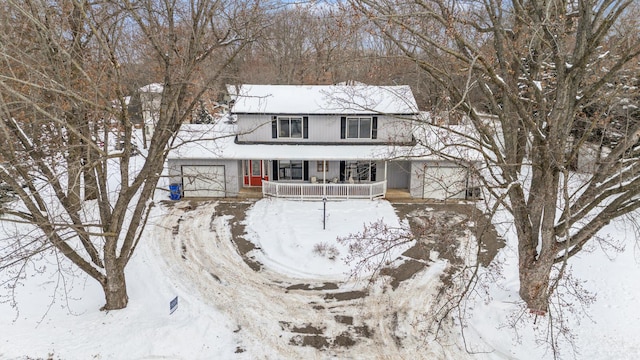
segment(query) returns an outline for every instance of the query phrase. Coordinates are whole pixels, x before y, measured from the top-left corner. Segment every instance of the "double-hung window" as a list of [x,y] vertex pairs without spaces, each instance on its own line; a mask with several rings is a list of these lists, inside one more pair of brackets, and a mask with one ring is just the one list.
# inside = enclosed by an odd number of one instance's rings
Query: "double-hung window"
[[347,138],[363,138],[368,139],[372,138],[372,121],[371,117],[347,117]]
[[303,180],[303,161],[291,160],[282,160],[278,162],[278,180]]
[[273,115],[271,123],[271,137],[274,139],[280,138],[285,139],[309,139],[309,116],[277,116]]
[[303,138],[303,117],[278,117],[278,124],[279,128],[278,137],[283,138]]

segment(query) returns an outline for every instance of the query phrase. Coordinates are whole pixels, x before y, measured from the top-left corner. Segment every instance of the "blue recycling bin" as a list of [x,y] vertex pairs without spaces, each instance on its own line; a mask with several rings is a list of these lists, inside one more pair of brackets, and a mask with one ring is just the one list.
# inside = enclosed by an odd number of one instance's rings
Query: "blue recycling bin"
[[175,184],[175,183],[169,185],[170,195],[171,200],[180,200],[181,198],[181,185],[179,184]]

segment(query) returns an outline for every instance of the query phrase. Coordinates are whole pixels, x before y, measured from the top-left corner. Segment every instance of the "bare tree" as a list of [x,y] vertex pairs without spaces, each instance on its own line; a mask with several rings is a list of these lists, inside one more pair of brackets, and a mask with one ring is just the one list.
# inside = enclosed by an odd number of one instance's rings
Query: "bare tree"
[[[592,131],[583,131],[582,136],[571,137],[578,118],[591,130],[599,126],[602,118],[585,116],[585,108],[611,96],[609,85],[621,70],[638,59],[640,46],[634,0],[518,1],[508,2],[485,0],[464,2],[445,0],[354,0],[350,3],[375,23],[382,34],[390,39],[401,51],[447,91],[451,106],[445,110],[459,112],[469,117],[477,135],[469,140],[486,159],[486,172],[480,174],[492,196],[513,215],[518,240],[520,295],[532,313],[545,314],[549,308],[549,300],[563,276],[567,261],[578,252],[611,220],[640,208],[640,183],[638,154],[639,124],[627,127],[623,135],[587,176],[575,177],[571,169]],[[483,110],[492,116],[483,116]]]
[[288,84],[332,84],[350,81],[355,81],[370,84],[404,84],[411,83],[415,88],[414,93],[421,94],[422,89],[431,87],[431,82],[422,81],[425,76],[413,62],[401,56],[400,51],[389,45],[389,40],[371,35],[375,29],[369,24],[364,23],[354,13],[352,9],[337,4],[331,5],[320,2],[301,3],[281,5],[272,11],[264,37],[247,48],[235,63],[238,82]]
[[[7,1],[2,3],[0,47],[0,140],[4,145],[0,151],[3,161],[0,178],[16,192],[23,205],[7,209],[4,219],[32,224],[41,232],[34,242],[26,243],[13,238],[10,245],[23,248],[2,259],[1,268],[9,267],[27,259],[34,252],[54,249],[101,284],[105,295],[105,310],[125,308],[128,302],[124,270],[140,239],[153,203],[152,199],[168,152],[167,146],[183,122],[190,118],[202,94],[218,80],[225,66],[253,35],[253,21],[260,11],[259,4],[205,0],[156,2],[152,0],[97,3],[84,0],[32,1]],[[155,131],[140,170],[130,168],[133,152],[131,141],[133,132],[125,100],[129,86],[124,64],[136,64],[145,55],[153,66],[150,70],[163,84],[162,98]],[[109,151],[110,131],[124,134],[124,149],[119,152]],[[214,55],[216,68],[205,73],[203,68]],[[114,180],[109,169],[115,167],[118,174]]]

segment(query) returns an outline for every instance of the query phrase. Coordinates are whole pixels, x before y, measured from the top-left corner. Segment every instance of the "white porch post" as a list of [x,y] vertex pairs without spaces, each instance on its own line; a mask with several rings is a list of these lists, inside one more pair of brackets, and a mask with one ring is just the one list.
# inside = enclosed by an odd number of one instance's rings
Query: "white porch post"
[[326,160],[323,160],[323,198],[327,198],[326,197],[327,181],[326,180],[327,169],[326,164]]
[[384,162],[384,167],[385,173],[384,180],[386,183],[387,179],[387,168],[388,162],[386,159]]
[[388,161],[386,160],[385,159],[384,164],[385,174],[384,179],[383,196],[386,197],[387,185],[388,165]]
[[326,160],[323,160],[323,183],[326,183],[326,172],[327,174]]

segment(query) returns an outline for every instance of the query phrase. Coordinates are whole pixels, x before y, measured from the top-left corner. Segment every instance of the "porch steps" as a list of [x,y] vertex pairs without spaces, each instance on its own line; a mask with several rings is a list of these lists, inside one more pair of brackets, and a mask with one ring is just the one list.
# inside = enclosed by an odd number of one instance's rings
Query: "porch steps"
[[244,187],[242,188],[241,188],[238,194],[239,199],[240,198],[250,198],[255,199],[262,198],[262,188],[260,187]]
[[398,201],[404,201],[412,199],[410,194],[408,190],[404,189],[387,189],[385,196],[385,200],[386,199],[391,202]]

